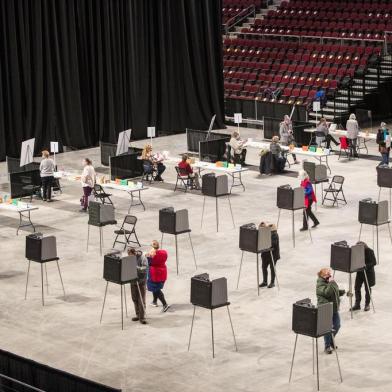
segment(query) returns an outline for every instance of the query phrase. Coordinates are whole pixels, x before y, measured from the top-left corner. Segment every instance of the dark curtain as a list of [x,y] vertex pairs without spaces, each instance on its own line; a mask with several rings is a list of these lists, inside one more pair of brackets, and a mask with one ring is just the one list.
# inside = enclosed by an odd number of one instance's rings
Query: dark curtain
[[132,127],[134,139],[146,137],[146,126],[156,126],[159,132],[172,133],[182,131],[186,128],[206,129],[213,114],[217,114],[216,125],[224,128],[221,22],[221,0],[0,0],[0,158],[19,155],[20,142],[35,136],[37,151],[48,146],[50,140],[56,140],[65,145],[80,148],[96,145],[100,140],[115,143],[118,132]]

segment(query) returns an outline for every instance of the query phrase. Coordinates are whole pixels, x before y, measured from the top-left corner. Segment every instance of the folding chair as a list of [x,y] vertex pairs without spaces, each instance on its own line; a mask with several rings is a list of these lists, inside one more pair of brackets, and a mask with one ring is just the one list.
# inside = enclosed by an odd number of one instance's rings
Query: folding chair
[[[322,202],[323,206],[325,201],[326,200],[333,201],[332,207],[333,206],[338,205],[338,201],[341,201],[347,204],[343,190],[343,184],[345,179],[344,177],[339,175],[334,175],[330,183],[328,188],[324,190],[324,196]],[[333,196],[331,197],[333,198],[326,197],[329,195]],[[341,194],[342,198],[339,198],[339,194]]]
[[340,148],[338,160],[340,159],[343,150],[345,152],[346,156],[346,157],[350,159],[350,148],[349,143],[347,137],[346,137],[342,136],[344,137],[339,137],[340,143]]
[[[177,175],[176,183],[175,185],[174,192],[178,189],[182,190],[186,193],[188,189],[192,189],[194,188],[193,177],[192,179],[186,171],[187,170],[182,169],[177,166],[175,168]],[[184,186],[180,187],[178,185],[179,182]]]
[[[115,230],[116,237],[113,244],[113,248],[115,248],[116,243],[119,243],[124,245],[124,251],[126,247],[132,243],[136,244],[140,247],[141,246],[136,233],[135,228],[137,221],[137,217],[130,215],[126,215],[123,221],[122,225],[119,230]],[[119,236],[124,236],[124,241],[122,241],[118,240]],[[132,234],[136,240],[132,240],[131,238]]]
[[101,202],[103,204],[109,204],[114,206],[114,205],[110,198],[112,195],[105,192],[101,185],[99,184],[95,184],[93,189],[93,193],[96,200]]
[[148,181],[151,183],[157,174],[157,170],[156,169],[150,160],[143,160],[143,170],[142,181]]

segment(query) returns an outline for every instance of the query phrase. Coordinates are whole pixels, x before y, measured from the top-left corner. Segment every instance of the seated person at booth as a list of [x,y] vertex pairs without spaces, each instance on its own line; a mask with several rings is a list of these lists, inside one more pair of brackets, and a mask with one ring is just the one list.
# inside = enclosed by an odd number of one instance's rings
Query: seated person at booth
[[232,150],[234,161],[237,164],[245,165],[245,160],[247,151],[244,147],[245,143],[246,144],[247,140],[245,140],[241,139],[240,134],[238,131],[234,131],[232,134],[229,144]]
[[273,136],[272,139],[270,146],[270,151],[272,155],[273,167],[274,167],[276,172],[282,172],[284,169],[286,161],[286,159],[284,156],[283,151],[279,143],[279,137],[277,136]]
[[163,157],[160,160],[160,154],[153,154],[152,147],[150,144],[147,144],[143,149],[142,153],[143,167],[145,173],[152,174],[154,168],[156,169],[157,173],[154,179],[154,181],[163,181],[162,174],[165,170],[166,168],[164,164],[162,163]]
[[192,168],[190,163],[189,162],[189,157],[185,154],[184,153],[181,160],[178,164],[178,168],[180,169],[180,175],[186,177],[188,177],[192,182],[192,187],[196,189],[200,189],[200,186],[199,177],[198,173],[194,173],[193,168]]

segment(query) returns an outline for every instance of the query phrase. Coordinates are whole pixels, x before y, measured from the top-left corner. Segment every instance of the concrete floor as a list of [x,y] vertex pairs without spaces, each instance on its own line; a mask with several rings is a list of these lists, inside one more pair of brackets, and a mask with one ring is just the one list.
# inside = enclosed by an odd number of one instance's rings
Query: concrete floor
[[[241,253],[238,248],[238,227],[243,223],[277,220],[276,187],[283,184],[299,184],[294,174],[266,177],[251,170],[244,175],[246,193],[236,189],[231,199],[237,228],[232,229],[227,201],[220,202],[222,231],[215,233],[214,200],[207,199],[204,228],[199,229],[203,198],[198,194],[173,193],[175,173],[171,164],[164,175],[165,183],[152,185],[144,194],[147,211],[133,210],[138,219],[137,232],[145,250],[152,239],[160,239],[158,228],[158,212],[161,207],[189,208],[194,245],[199,267],[197,273],[208,272],[214,278],[223,276],[228,278],[230,307],[239,350],[235,353],[226,310],[215,310],[216,359],[211,359],[210,316],[208,311],[197,308],[191,351],[186,352],[192,315],[190,301],[190,278],[196,273],[186,237],[180,240],[180,276],[175,274],[174,240],[167,235],[164,246],[169,252],[169,278],[164,291],[172,309],[163,315],[160,308],[148,307],[148,326],[126,320],[125,331],[120,330],[120,288],[114,285],[109,286],[106,310],[101,326],[99,320],[105,286],[98,246],[98,230],[93,230],[90,252],[86,254],[87,216],[78,212],[81,189],[77,182],[63,181],[64,192],[51,204],[33,201],[40,209],[33,214],[33,221],[39,225],[40,232],[57,235],[58,249],[67,296],[64,301],[55,265],[48,265],[49,289],[45,307],[41,307],[39,265],[32,265],[28,297],[24,301],[24,289],[27,266],[24,256],[25,244],[24,232],[15,237],[17,216],[2,210],[0,221],[1,255],[0,270],[0,336],[2,348],[78,375],[127,391],[179,391],[183,392],[216,391],[313,391],[317,387],[312,372],[312,343],[310,338],[300,337],[292,383],[287,383],[295,335],[291,330],[292,303],[307,296],[315,300],[316,273],[321,267],[329,265],[329,252],[331,243],[338,240],[357,241],[359,230],[357,218],[358,200],[367,197],[378,198],[375,167],[378,161],[365,159],[350,161],[333,156],[330,161],[333,173],[346,176],[345,192],[349,204],[338,208],[318,207],[317,214],[322,224],[312,232],[313,244],[309,240],[308,234],[299,232],[302,216],[296,213],[297,248],[292,248],[289,212],[282,212],[279,233],[281,241],[281,259],[277,266],[281,289],[262,289],[258,298],[254,255],[246,255],[239,290],[235,288]],[[354,320],[350,319],[348,298],[344,297],[341,310],[342,328],[337,338],[344,382],[339,384],[335,356],[326,356],[320,339],[321,391],[392,391],[392,313],[391,302],[392,250],[386,227],[380,229],[380,265],[376,267],[377,285],[374,290],[376,313],[356,312]],[[99,163],[99,149],[58,154],[59,166],[69,170],[79,169],[82,157],[87,156]],[[169,150],[173,156],[186,150],[185,134],[154,139],[154,149]],[[118,220],[122,219],[128,208],[127,194],[115,191],[113,196]],[[113,238],[112,227],[104,228],[106,250],[110,248]],[[348,276],[337,272],[337,280],[341,288],[348,288]],[[260,139],[260,131],[245,128],[242,135]],[[366,226],[363,237],[372,246],[372,230]],[[6,178],[2,176],[2,190],[6,189]],[[1,163],[1,174],[5,174],[5,164]],[[374,143],[370,149],[377,154]],[[134,145],[144,145],[142,140]]]

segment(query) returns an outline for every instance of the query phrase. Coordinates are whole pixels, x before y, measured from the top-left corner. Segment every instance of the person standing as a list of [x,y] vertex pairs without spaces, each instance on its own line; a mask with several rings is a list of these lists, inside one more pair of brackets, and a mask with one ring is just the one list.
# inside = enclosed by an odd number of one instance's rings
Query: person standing
[[[358,244],[363,244],[365,248],[365,270],[359,271],[356,274],[354,289],[355,293],[355,304],[352,309],[354,311],[362,309],[360,305],[362,299],[361,294],[361,288],[364,283],[365,286],[365,304],[364,311],[370,311],[371,287],[375,286],[376,280],[375,275],[375,271],[374,267],[376,266],[377,262],[373,249],[369,248],[366,243],[362,242],[358,242]],[[366,283],[366,278],[367,276],[368,286]],[[364,276],[366,272],[366,277]]]
[[[289,116],[285,115],[283,120],[280,124],[279,132],[280,136],[280,140],[282,145],[287,146],[293,145],[296,146],[292,124],[292,122]],[[298,162],[295,154],[292,154],[294,161],[295,165],[296,164],[300,163]]]
[[246,144],[247,140],[248,139],[244,140],[240,137],[240,133],[238,131],[234,131],[231,136],[231,138],[229,142],[229,144],[233,151],[234,163],[238,164],[245,165],[245,161],[247,152],[246,148],[244,148],[245,143]]
[[128,256],[136,256],[137,262],[137,272],[138,280],[131,283],[131,297],[134,305],[136,316],[132,318],[132,321],[138,321],[142,324],[147,324],[147,321],[145,319],[146,293],[147,267],[147,259],[141,251],[137,251],[133,248],[128,248]]
[[161,250],[158,241],[154,240],[152,243],[152,248],[147,255],[149,268],[148,270],[147,287],[149,291],[153,293],[153,301],[150,305],[157,307],[158,305],[157,301],[159,299],[163,306],[162,312],[166,312],[169,308],[171,306],[167,304],[165,297],[162,290],[167,279],[167,270],[166,263],[168,255],[166,250]]
[[317,202],[316,196],[311,182],[308,175],[306,171],[302,170],[299,173],[299,177],[301,181],[301,186],[304,190],[304,202],[305,208],[303,212],[303,226],[299,231],[304,231],[308,230],[308,217],[313,221],[313,228],[317,227],[320,223],[312,211],[312,204]]
[[83,196],[81,200],[82,207],[81,212],[86,212],[88,208],[89,198],[91,194],[95,184],[96,180],[96,175],[94,167],[92,165],[92,161],[88,158],[84,158],[83,163],[83,170],[81,178],[81,181],[83,189]]
[[350,156],[353,157],[358,157],[357,147],[357,143],[359,131],[359,126],[354,113],[350,114],[349,118],[346,123],[347,136],[348,142],[349,140],[350,152]]
[[391,137],[385,122],[382,122],[376,136],[376,142],[379,146],[379,151],[382,157],[382,159],[379,165],[389,165],[389,161],[391,144]]
[[43,192],[43,201],[51,202],[52,200],[51,195],[52,197],[52,186],[54,179],[55,166],[54,162],[50,157],[49,151],[45,150],[42,153],[42,159],[40,165],[40,174]]
[[[328,303],[333,303],[332,331],[334,338],[340,329],[341,328],[341,324],[339,312],[340,302],[340,297],[345,294],[345,290],[340,290],[337,284],[334,280],[332,276],[331,270],[328,268],[322,268],[318,273],[318,277],[316,287],[317,302],[319,306],[320,305]],[[334,346],[334,342],[330,333],[324,336],[325,348],[325,352],[330,355],[336,347]]]
[[[276,262],[280,259],[280,255],[279,236],[277,232],[277,227],[273,224],[268,224],[263,222],[259,225],[262,227],[271,227],[271,243],[273,260],[272,260],[270,252],[263,252],[261,255],[262,260],[262,264],[263,282],[258,286],[272,288],[276,285],[274,284],[275,280],[275,268]],[[268,283],[268,267],[270,267],[271,275],[271,280],[269,285]]]

